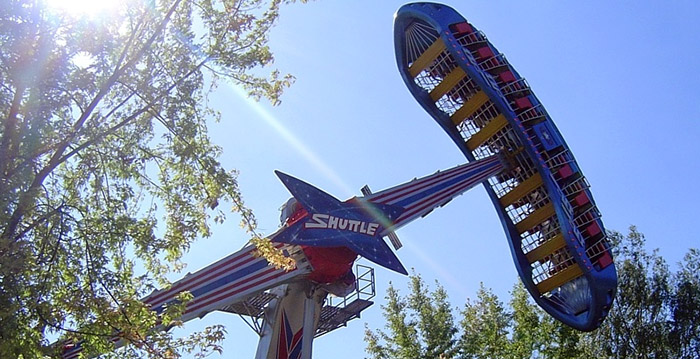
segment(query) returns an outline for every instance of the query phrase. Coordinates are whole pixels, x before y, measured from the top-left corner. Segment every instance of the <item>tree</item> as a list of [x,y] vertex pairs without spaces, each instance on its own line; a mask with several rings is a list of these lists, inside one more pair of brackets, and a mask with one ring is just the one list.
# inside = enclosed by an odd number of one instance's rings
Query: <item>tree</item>
[[663,257],[655,249],[650,253],[645,250],[645,237],[632,225],[626,237],[615,232],[612,236],[619,280],[618,293],[608,317],[599,330],[585,338],[583,347],[588,355],[605,356],[621,358],[697,358],[700,353],[700,323],[698,323],[700,299],[700,256],[697,249],[690,249],[680,264],[679,271],[672,273]]
[[[157,286],[168,284],[163,275],[181,266],[178,260],[196,238],[209,236],[210,221],[223,221],[226,213],[217,206],[226,201],[243,220],[243,226],[255,236],[255,216],[244,206],[234,171],[223,169],[217,159],[222,150],[208,139],[206,122],[220,117],[207,103],[207,97],[221,79],[243,86],[253,96],[278,103],[280,94],[294,79],[273,70],[268,78],[260,69],[274,61],[267,44],[269,31],[278,17],[280,4],[291,0],[130,0],[108,17],[80,18],[50,10],[41,0],[7,0],[0,9],[0,255],[0,357],[37,357],[54,352],[48,340],[62,334],[84,341],[85,351],[92,354],[110,351],[109,338],[116,332],[152,355],[173,356],[178,343],[167,334],[153,335],[156,324],[175,325],[176,312],[158,317],[138,300]],[[179,343],[192,349],[199,344],[205,352],[219,349],[216,343],[224,331],[216,327]],[[264,240],[257,240],[263,253],[274,254]]]
[[556,320],[547,314],[542,310],[531,302],[531,307],[537,311],[540,322],[538,326],[530,329],[538,332],[538,340],[536,344],[539,348],[535,357],[540,357],[546,359],[585,359],[591,357],[584,354],[582,347],[582,341],[589,336],[587,334],[583,334],[572,328]]
[[457,330],[445,290],[440,285],[436,283],[437,288],[431,293],[420,276],[415,274],[410,276],[411,284],[411,291],[406,297],[402,297],[396,289],[390,284],[386,295],[387,304],[382,306],[387,323],[385,327],[387,332],[378,329],[376,333],[367,328],[365,334],[368,345],[366,350],[373,359],[417,359],[454,358],[456,351],[454,336]]
[[511,320],[512,318],[512,339],[508,350],[512,355],[513,358],[530,358],[535,350],[539,350],[538,344],[542,342],[541,338],[542,332],[539,330],[540,326],[541,317],[540,313],[537,309],[531,302],[529,294],[522,283],[518,282],[511,292],[511,299],[509,304],[512,309]]
[[670,334],[670,340],[676,356],[680,358],[696,358],[700,357],[700,321],[697,320],[700,318],[700,251],[697,249],[691,249],[685,256],[680,269],[674,277],[675,291],[672,297],[671,301],[673,324]]
[[[619,279],[617,296],[608,317],[598,329],[589,333],[581,333],[557,321],[536,306],[522,284],[518,282],[512,291],[508,307],[504,306],[496,295],[482,284],[474,301],[468,300],[461,314],[457,346],[459,358],[546,358],[550,359],[591,358],[670,358],[687,359],[700,357],[700,256],[698,249],[690,249],[680,264],[678,272],[672,272],[657,250],[647,251],[644,236],[633,225],[626,236],[614,231],[610,235]],[[409,322],[400,342],[390,342],[391,336],[374,337],[367,349],[371,352],[384,339],[393,351],[373,358],[390,358],[406,343],[412,344],[419,339],[418,333],[409,331],[413,327],[421,327],[424,318],[417,316],[413,322]],[[395,333],[392,318],[406,318],[407,305],[393,306],[389,319],[391,332]],[[415,276],[411,278],[412,291],[426,292],[416,282]],[[414,300],[426,302],[425,296],[413,295]],[[401,302],[395,293],[389,303]],[[444,339],[452,339],[456,333],[450,332]]]
[[652,358],[665,358],[670,357],[669,329],[670,311],[669,301],[672,295],[671,276],[668,266],[656,249],[649,254],[644,248],[645,242],[644,234],[639,233],[633,225],[626,237],[616,232],[611,235],[618,273],[618,291],[616,299],[606,321],[596,332],[592,333],[587,352],[608,357],[627,358],[647,357]]
[[419,274],[411,276],[411,293],[408,298],[409,307],[415,312],[419,338],[424,345],[420,358],[452,358],[456,352],[454,336],[457,332],[449,303],[447,294],[443,287],[436,282],[436,289],[430,293]]
[[458,344],[462,358],[477,358],[481,359],[494,358],[505,358],[509,345],[507,336],[510,320],[509,315],[498,298],[490,289],[486,289],[481,282],[480,288],[477,293],[477,299],[473,303],[468,299],[462,314],[460,325],[462,333]]
[[523,284],[519,280],[511,292],[510,309],[509,313],[512,320],[509,327],[510,336],[507,358],[533,358],[562,359],[585,358],[579,345],[581,334],[575,330],[554,319],[538,307],[531,298]]

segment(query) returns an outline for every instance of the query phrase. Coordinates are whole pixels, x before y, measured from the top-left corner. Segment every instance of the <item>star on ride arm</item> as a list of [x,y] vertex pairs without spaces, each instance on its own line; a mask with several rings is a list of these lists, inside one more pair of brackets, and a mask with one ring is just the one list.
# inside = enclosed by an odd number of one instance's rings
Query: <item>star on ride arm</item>
[[372,262],[403,274],[407,274],[406,270],[393,252],[382,238],[395,219],[401,215],[403,208],[397,206],[371,203],[357,199],[342,202],[329,194],[303,181],[279,171],[274,171],[290,192],[308,212],[307,216],[289,226],[276,234],[271,240],[275,242],[322,247],[336,247],[343,246],[351,249]]

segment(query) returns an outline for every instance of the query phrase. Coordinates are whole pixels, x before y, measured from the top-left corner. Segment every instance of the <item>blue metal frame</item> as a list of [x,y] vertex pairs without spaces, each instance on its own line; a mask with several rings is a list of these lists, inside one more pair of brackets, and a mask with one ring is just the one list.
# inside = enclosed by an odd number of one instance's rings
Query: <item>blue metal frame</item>
[[[540,306],[557,319],[575,328],[588,331],[598,327],[607,314],[613,299],[617,283],[617,277],[614,263],[600,269],[593,266],[585,251],[584,239],[573,221],[571,205],[563,194],[562,189],[552,176],[549,168],[537,151],[535,140],[541,143],[546,149],[561,145],[564,149],[568,148],[557,128],[545,112],[546,120],[537,125],[535,138],[531,138],[525,132],[525,128],[507,102],[493,77],[481,68],[470,52],[459,43],[450,29],[450,25],[467,22],[460,14],[445,5],[430,3],[413,3],[402,6],[395,15],[394,36],[397,64],[402,77],[413,95],[423,107],[438,123],[446,132],[470,161],[476,160],[448,114],[439,109],[427,91],[417,85],[409,72],[409,64],[405,57],[405,28],[418,19],[430,25],[436,30],[452,57],[466,73],[487,95],[515,131],[541,176],[554,208],[568,247],[575,261],[582,269],[590,287],[590,299],[589,308],[586,312],[578,314],[568,313],[555,303],[539,293],[532,278],[532,268],[520,246],[521,241],[520,234],[504,209],[500,204],[498,196],[488,184],[484,184],[488,194],[495,206],[508,238],[511,250],[518,272],[526,287]],[[532,93],[529,98],[533,106],[541,105],[539,101]],[[507,63],[508,68],[518,80],[522,77]],[[499,53],[487,39],[486,43],[495,54]],[[590,191],[585,189],[586,194],[594,205]],[[580,172],[574,161],[572,170]],[[604,231],[601,221],[597,220],[599,227]]]

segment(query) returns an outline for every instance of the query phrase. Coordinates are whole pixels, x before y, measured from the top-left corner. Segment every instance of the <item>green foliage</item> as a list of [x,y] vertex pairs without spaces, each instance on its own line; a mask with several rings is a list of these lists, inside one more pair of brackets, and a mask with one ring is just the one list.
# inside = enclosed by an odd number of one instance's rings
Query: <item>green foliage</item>
[[685,257],[681,265],[680,271],[676,273],[675,280],[676,290],[671,300],[672,316],[673,320],[669,338],[671,345],[674,349],[675,355],[682,358],[696,358],[700,357],[700,253],[698,249],[691,249]]
[[644,250],[645,237],[632,226],[626,238],[614,233],[613,239],[615,243],[619,285],[617,298],[604,325],[595,334],[596,340],[602,342],[598,349],[607,356],[624,357],[635,357],[643,352],[647,357],[662,358],[669,357],[668,348],[667,322],[669,318],[669,303],[672,293],[670,272],[666,263],[656,250],[649,254]]
[[512,339],[509,343],[508,350],[513,358],[523,359],[530,358],[535,350],[541,350],[539,343],[543,343],[545,333],[541,330],[543,323],[541,323],[541,316],[536,307],[532,305],[529,294],[522,284],[518,282],[511,292],[510,308],[512,309],[511,317],[512,333]]
[[462,335],[459,343],[460,352],[463,358],[501,358],[505,357],[508,344],[507,336],[509,323],[509,316],[502,304],[494,293],[489,289],[485,289],[482,282],[477,293],[477,299],[473,303],[468,299],[462,314],[463,318],[460,323],[462,331]]
[[420,277],[414,274],[411,278],[411,292],[404,297],[390,284],[386,295],[387,304],[382,306],[386,320],[385,331],[379,330],[375,332],[367,328],[365,332],[365,337],[367,341],[367,351],[373,359],[406,359],[423,358],[428,359],[441,358],[445,359],[454,357],[456,349],[454,336],[457,330],[445,290],[440,285],[436,283],[437,288],[430,292]]
[[[645,238],[633,225],[626,236],[616,232],[611,233],[619,279],[618,295],[608,317],[599,329],[589,333],[581,333],[555,320],[536,306],[521,283],[514,285],[508,307],[504,307],[496,295],[482,284],[474,301],[468,300],[460,315],[459,332],[451,331],[442,338],[451,341],[458,333],[460,337],[447,358],[549,358],[553,359],[576,358],[669,358],[688,359],[700,357],[700,253],[699,249],[691,249],[679,265],[679,270],[673,274],[657,250],[649,252],[645,249]],[[424,352],[420,333],[412,328],[422,328],[422,321],[430,322],[432,317],[416,315],[415,308],[435,305],[435,299],[422,294],[427,292],[416,275],[411,277],[411,295],[405,300],[391,287],[387,306],[383,307],[388,321],[386,333],[379,331],[379,336],[367,328],[368,350],[372,358],[393,358],[403,350],[417,358]],[[448,308],[449,304],[444,298],[439,306]],[[423,304],[410,306],[411,298]],[[401,329],[400,341],[394,340]],[[441,357],[434,352],[433,357]],[[407,315],[411,320],[406,322]]]
[[572,328],[556,320],[542,311],[535,305],[531,303],[531,308],[538,312],[538,316],[540,319],[540,325],[530,329],[538,333],[538,340],[536,345],[539,349],[534,352],[534,357],[555,359],[574,358],[586,359],[591,357],[585,354],[582,343],[585,339],[589,337],[589,334],[583,334]]
[[455,352],[455,340],[452,339],[457,331],[454,322],[451,309],[446,291],[437,282],[435,291],[430,292],[418,274],[411,277],[411,293],[408,298],[409,307],[415,312],[416,326],[418,330],[418,334],[424,344],[420,358],[437,358],[442,355],[445,359],[453,356]]
[[649,253],[644,248],[646,241],[644,236],[633,225],[625,238],[617,232],[611,237],[615,243],[616,264],[619,280],[618,295],[608,317],[599,330],[590,334],[584,347],[586,354],[608,357],[631,358],[696,358],[700,356],[700,324],[698,320],[700,297],[700,259],[697,249],[691,249],[680,264],[680,271],[673,273],[669,270],[669,266],[656,249]]
[[[243,203],[235,171],[223,169],[217,159],[222,150],[208,139],[207,120],[219,120],[219,114],[207,105],[207,96],[221,79],[243,86],[253,97],[265,97],[275,103],[294,79],[273,69],[269,77],[259,70],[274,60],[267,43],[269,31],[277,19],[282,0],[129,0],[109,16],[79,18],[49,10],[41,0],[6,0],[0,8],[0,188],[0,358],[30,358],[55,353],[48,340],[60,335],[83,341],[88,354],[109,352],[113,333],[121,332],[124,341],[152,356],[177,357],[178,346],[213,351],[224,330],[217,326],[192,337],[190,342],[174,340],[166,333],[154,334],[159,321],[175,323],[177,307],[159,318],[138,300],[156,287],[167,284],[164,274],[181,266],[178,260],[197,238],[210,236],[210,220],[223,221],[226,213],[217,207],[220,202],[231,202],[245,229],[255,234],[255,218]],[[258,241],[262,248],[270,242]]]

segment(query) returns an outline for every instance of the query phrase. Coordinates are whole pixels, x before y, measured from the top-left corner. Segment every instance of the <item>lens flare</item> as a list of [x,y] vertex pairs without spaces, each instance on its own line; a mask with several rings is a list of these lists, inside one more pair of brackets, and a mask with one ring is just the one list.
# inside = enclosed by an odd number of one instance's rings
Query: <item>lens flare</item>
[[109,13],[117,9],[121,1],[119,0],[101,0],[97,1],[93,0],[45,0],[45,3],[48,8],[60,13],[64,13],[71,16],[79,17],[86,16],[90,17]]

